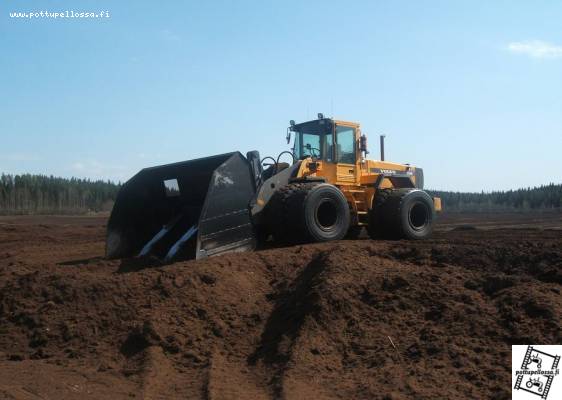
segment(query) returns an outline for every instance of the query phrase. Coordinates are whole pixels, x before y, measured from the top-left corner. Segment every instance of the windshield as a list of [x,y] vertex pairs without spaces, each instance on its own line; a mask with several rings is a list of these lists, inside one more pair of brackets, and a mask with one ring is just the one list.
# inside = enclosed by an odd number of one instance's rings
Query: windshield
[[308,157],[329,161],[333,161],[333,133],[332,129],[333,125],[330,120],[318,120],[296,125],[292,128],[295,133],[295,139],[293,151],[297,159],[302,159]]

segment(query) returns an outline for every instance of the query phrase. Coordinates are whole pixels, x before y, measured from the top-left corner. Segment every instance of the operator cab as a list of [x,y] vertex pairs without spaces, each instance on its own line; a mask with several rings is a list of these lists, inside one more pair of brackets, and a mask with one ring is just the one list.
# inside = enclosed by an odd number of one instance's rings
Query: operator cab
[[290,132],[295,132],[294,146],[292,150],[296,158],[301,160],[310,157],[316,160],[322,160],[329,163],[355,164],[357,156],[357,126],[354,124],[335,121],[329,118],[324,118],[322,114],[319,114],[319,119],[298,124],[295,124],[291,121],[287,138],[290,142]]

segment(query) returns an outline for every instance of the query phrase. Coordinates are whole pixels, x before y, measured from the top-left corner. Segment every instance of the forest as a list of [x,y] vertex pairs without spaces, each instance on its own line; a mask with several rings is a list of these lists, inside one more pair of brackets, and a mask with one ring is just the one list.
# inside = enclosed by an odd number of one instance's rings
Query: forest
[[[80,214],[110,211],[119,189],[121,185],[108,181],[81,179],[28,174],[18,175],[1,174],[0,179],[0,215],[25,214]],[[431,195],[441,197],[444,211],[457,212],[518,211],[556,210],[560,212],[562,205],[562,184],[549,184],[532,188],[504,191],[475,193],[427,190]]]
[[474,193],[466,192],[437,191],[427,190],[431,195],[441,197],[444,211],[459,212],[514,211],[529,211],[548,210],[561,211],[562,203],[562,184],[551,184],[536,187],[513,190]]
[[69,179],[50,176],[25,174],[17,175],[1,174],[0,179],[0,214],[4,215],[21,214],[82,214],[90,212],[110,211],[120,186],[109,181],[93,181],[86,179],[69,178]]

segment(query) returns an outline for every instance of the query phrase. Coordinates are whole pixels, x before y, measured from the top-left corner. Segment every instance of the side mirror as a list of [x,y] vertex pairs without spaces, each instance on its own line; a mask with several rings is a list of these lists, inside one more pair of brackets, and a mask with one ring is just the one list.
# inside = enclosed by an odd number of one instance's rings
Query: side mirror
[[290,142],[291,138],[291,131],[289,127],[287,130],[287,132],[286,136],[287,144],[291,143]]
[[368,154],[369,154],[367,146],[367,138],[364,134],[360,136],[360,150],[365,156]]

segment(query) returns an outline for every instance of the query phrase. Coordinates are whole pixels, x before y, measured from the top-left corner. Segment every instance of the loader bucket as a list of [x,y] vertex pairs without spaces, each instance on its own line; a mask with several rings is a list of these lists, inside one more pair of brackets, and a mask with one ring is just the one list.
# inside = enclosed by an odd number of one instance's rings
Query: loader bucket
[[118,194],[107,226],[106,253],[107,258],[118,258],[151,255],[166,261],[207,257],[229,251],[241,251],[255,248],[255,239],[250,218],[249,203],[255,192],[254,182],[247,159],[239,151],[209,157],[143,169],[123,185]]

